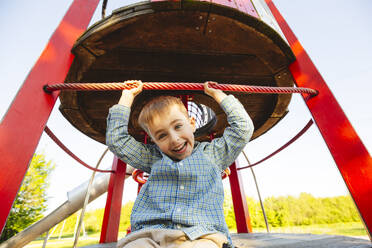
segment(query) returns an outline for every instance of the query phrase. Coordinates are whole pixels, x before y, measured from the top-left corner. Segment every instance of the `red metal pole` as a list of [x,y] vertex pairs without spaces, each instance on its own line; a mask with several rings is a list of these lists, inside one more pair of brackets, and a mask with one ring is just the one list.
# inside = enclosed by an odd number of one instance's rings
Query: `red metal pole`
[[286,37],[297,59],[289,68],[295,80],[297,86],[302,87],[308,87],[319,90],[319,94],[315,97],[304,99],[325,141],[357,207],[368,232],[370,238],[372,241],[372,210],[371,206],[372,188],[372,159],[370,155],[330,90],[308,55],[289,26],[271,0],[265,0]]
[[117,242],[120,220],[121,211],[122,203],[122,199],[127,165],[122,161],[115,156],[113,161],[112,170],[116,171],[111,175],[108,188],[108,192],[105,209],[100,239],[100,243],[104,243]]
[[70,51],[75,41],[78,37],[87,27],[100,0],[75,0],[72,4],[49,41],[46,47],[24,82],[4,117],[0,125],[0,155],[1,159],[0,168],[0,194],[1,198],[0,211],[0,230],[2,231],[5,225],[6,220],[21,184],[46,123],[52,110],[59,93],[55,92],[49,95],[42,90],[42,86],[51,82],[59,82],[64,81],[71,64],[73,57]]
[[237,170],[237,160],[230,167],[231,173],[229,179],[231,190],[234,209],[236,224],[238,233],[252,233],[252,227],[247,203],[246,202],[246,196],[244,190],[243,181],[240,174],[241,172]]

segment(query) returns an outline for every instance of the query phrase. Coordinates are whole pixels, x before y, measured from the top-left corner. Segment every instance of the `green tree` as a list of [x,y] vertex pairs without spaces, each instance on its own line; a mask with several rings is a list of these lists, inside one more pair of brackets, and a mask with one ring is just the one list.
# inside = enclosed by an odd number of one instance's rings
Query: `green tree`
[[134,203],[133,201],[129,201],[122,207],[121,212],[120,222],[119,231],[122,232],[126,232],[128,228],[129,226],[130,228],[130,217]]
[[226,189],[224,195],[225,193],[224,204],[223,202],[225,220],[229,229],[236,229],[236,223],[234,210],[231,193],[227,190]]
[[8,239],[43,217],[42,213],[47,207],[46,203],[47,199],[46,191],[49,185],[48,181],[48,177],[54,166],[51,161],[47,161],[44,155],[40,154],[34,154],[30,165],[18,194],[14,202],[1,237],[0,242],[4,241]]

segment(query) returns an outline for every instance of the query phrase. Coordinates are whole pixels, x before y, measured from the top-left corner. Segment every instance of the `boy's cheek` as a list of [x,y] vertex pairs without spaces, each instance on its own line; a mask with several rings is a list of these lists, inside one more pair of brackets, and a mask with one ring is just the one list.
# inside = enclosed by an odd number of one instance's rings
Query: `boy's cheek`
[[163,153],[168,153],[166,148],[165,144],[164,144],[160,142],[155,142],[157,141],[154,142]]

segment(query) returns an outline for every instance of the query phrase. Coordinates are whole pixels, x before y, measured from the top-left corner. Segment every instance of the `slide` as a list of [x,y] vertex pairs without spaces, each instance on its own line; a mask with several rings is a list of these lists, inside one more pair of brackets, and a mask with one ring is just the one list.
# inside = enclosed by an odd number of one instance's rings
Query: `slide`
[[[39,221],[28,227],[22,231],[6,241],[0,244],[0,248],[15,248],[22,247],[34,240],[42,234],[46,232],[59,223],[70,216],[74,213],[82,208],[84,204],[85,196],[89,181],[88,179],[87,181],[78,186],[71,191],[67,193],[67,200],[57,208]],[[107,191],[110,177],[110,173],[104,173],[96,176],[93,182],[91,191],[90,192],[89,203],[103,194]],[[131,173],[132,168],[128,165],[127,172]],[[130,176],[127,175],[126,178]]]

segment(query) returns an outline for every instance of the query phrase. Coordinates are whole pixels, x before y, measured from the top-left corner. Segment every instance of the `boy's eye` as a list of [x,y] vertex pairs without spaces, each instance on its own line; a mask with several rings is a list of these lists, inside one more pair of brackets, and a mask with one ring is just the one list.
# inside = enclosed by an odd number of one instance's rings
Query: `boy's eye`
[[182,124],[177,124],[175,127],[176,130],[181,128],[182,126]]
[[159,140],[165,138],[166,134],[162,134],[158,135],[158,138]]

